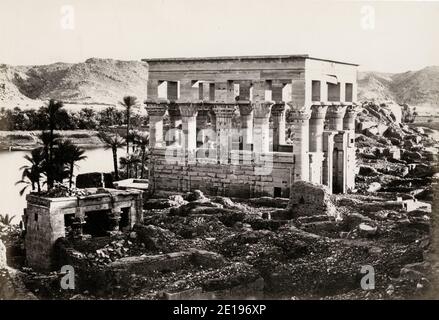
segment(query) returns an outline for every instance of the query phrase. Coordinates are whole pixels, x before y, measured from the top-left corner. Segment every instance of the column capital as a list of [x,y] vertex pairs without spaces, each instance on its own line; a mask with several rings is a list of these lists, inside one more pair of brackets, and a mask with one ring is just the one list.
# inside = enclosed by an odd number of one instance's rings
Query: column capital
[[185,102],[177,102],[177,104],[179,108],[181,117],[196,117],[198,113],[198,109],[199,103],[197,102],[189,102],[183,101]]
[[254,108],[254,118],[269,118],[271,111],[271,109],[274,103],[273,101],[256,101],[252,103],[252,104]]
[[315,104],[311,106],[311,118],[314,119],[325,119],[325,118],[327,111],[328,106],[322,103],[320,104]]
[[213,107],[213,111],[217,117],[221,117],[230,118],[232,117],[235,111],[235,108],[236,104],[234,103],[224,103],[218,102],[220,103],[214,103]]
[[345,114],[346,109],[346,105],[344,104],[337,103],[333,103],[329,105],[328,106],[327,113],[327,117],[330,118],[343,118]]
[[164,116],[165,112],[166,112],[169,101],[167,100],[156,100],[148,99],[143,103],[146,105],[145,108],[147,111],[149,116]]
[[291,111],[291,115],[293,122],[301,122],[308,121],[310,118],[311,114],[310,110],[303,109],[305,110],[293,110]]
[[285,110],[285,103],[283,102],[277,102],[273,104],[271,112],[273,115],[278,116],[282,114]]
[[346,108],[346,112],[344,117],[347,118],[355,118],[358,112],[360,111],[357,105],[355,104],[351,104],[353,105],[348,105]]
[[237,101],[237,103],[240,113],[241,116],[247,116],[251,114],[252,114],[254,108],[250,101]]

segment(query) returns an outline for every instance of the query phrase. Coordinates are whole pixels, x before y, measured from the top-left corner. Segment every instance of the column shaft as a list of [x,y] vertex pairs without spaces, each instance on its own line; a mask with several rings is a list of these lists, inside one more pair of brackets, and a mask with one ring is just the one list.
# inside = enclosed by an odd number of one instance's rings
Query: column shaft
[[246,102],[240,103],[238,101],[238,106],[240,111],[241,129],[242,141],[244,150],[248,150],[245,146],[252,144],[253,140],[253,107],[250,102]]
[[149,117],[149,131],[150,139],[149,143],[151,148],[159,147],[163,145],[163,117],[166,111],[166,105],[170,102],[166,101],[154,102],[150,100],[145,101],[146,107]]
[[323,138],[324,124],[327,107],[322,105],[313,105],[311,108],[312,111],[310,120],[309,121],[309,135],[310,133],[309,142],[309,152],[321,152],[323,147]]
[[194,153],[196,149],[196,118],[198,111],[196,103],[182,102],[184,103],[179,103],[179,107],[182,120],[183,142],[182,140],[183,149],[190,155]]
[[213,110],[216,116],[216,122],[217,144],[217,154],[219,157],[219,163],[224,164],[229,163],[229,155],[232,145],[232,119],[235,109],[235,105],[226,103],[218,103],[214,105]]
[[294,167],[292,181],[309,181],[309,157],[308,153],[309,149],[309,122],[310,114],[309,110],[305,109],[300,109],[294,108],[294,104],[292,107],[293,131],[293,147]]
[[286,121],[285,103],[275,103],[272,108],[273,130],[273,151],[278,151],[279,145],[281,145],[285,144]]
[[257,101],[253,103],[254,111],[254,117],[253,140],[254,152],[259,153],[264,153],[269,152],[269,138],[270,134],[269,125],[269,119],[272,106],[274,102],[268,101]]

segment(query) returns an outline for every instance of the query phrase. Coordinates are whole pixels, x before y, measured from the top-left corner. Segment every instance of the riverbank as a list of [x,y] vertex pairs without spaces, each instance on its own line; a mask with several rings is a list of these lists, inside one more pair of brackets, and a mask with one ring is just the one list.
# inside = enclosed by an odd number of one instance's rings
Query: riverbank
[[[0,131],[0,150],[23,151],[27,151],[42,145],[41,141],[38,136],[42,131]],[[90,130],[67,130],[63,131],[54,131],[63,138],[72,140],[76,145],[87,149],[104,147],[104,144],[98,136],[98,132]]]

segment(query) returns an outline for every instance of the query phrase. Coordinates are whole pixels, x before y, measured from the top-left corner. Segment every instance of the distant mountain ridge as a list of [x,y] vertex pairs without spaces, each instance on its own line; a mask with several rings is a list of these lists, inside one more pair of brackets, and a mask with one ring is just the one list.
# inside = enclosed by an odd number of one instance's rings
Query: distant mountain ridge
[[0,107],[37,107],[42,105],[42,101],[52,98],[75,104],[94,105],[116,105],[124,95],[134,95],[141,98],[146,96],[146,85],[148,77],[148,68],[146,62],[136,61],[124,61],[109,59],[103,59],[91,58],[82,63],[56,63],[48,65],[30,66],[18,66],[0,65]]
[[[37,108],[43,104],[43,100],[51,98],[58,99],[71,104],[86,105],[117,105],[123,96],[128,94],[137,96],[141,102],[146,96],[146,84],[148,77],[148,67],[145,62],[137,61],[124,61],[109,59],[91,58],[81,63],[56,63],[48,65],[30,66],[20,66],[0,65],[0,107],[11,108],[18,106],[22,108]],[[420,70],[401,73],[363,72],[358,72],[358,98],[360,102],[365,100],[378,102],[393,101],[397,103],[406,103],[413,106],[423,106],[439,110],[439,66],[430,66]]]
[[413,106],[431,107],[439,109],[439,66],[429,66],[417,71],[411,71],[400,73],[360,72],[358,75],[358,101],[371,100],[379,102],[389,100],[402,104],[407,104]]

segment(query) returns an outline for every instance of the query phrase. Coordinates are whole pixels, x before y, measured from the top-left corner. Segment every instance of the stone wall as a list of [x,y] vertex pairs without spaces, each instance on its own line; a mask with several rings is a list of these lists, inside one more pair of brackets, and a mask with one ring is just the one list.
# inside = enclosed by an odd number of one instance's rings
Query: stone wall
[[292,173],[294,169],[294,159],[292,154],[279,152],[261,154],[257,159],[244,157],[244,152],[240,151],[232,152],[231,163],[219,164],[207,159],[195,159],[189,162],[187,158],[166,157],[166,149],[155,149],[150,158],[150,184],[154,190],[185,192],[198,189],[209,195],[218,195],[247,198],[266,195],[275,197],[275,187],[277,196],[288,197]]

